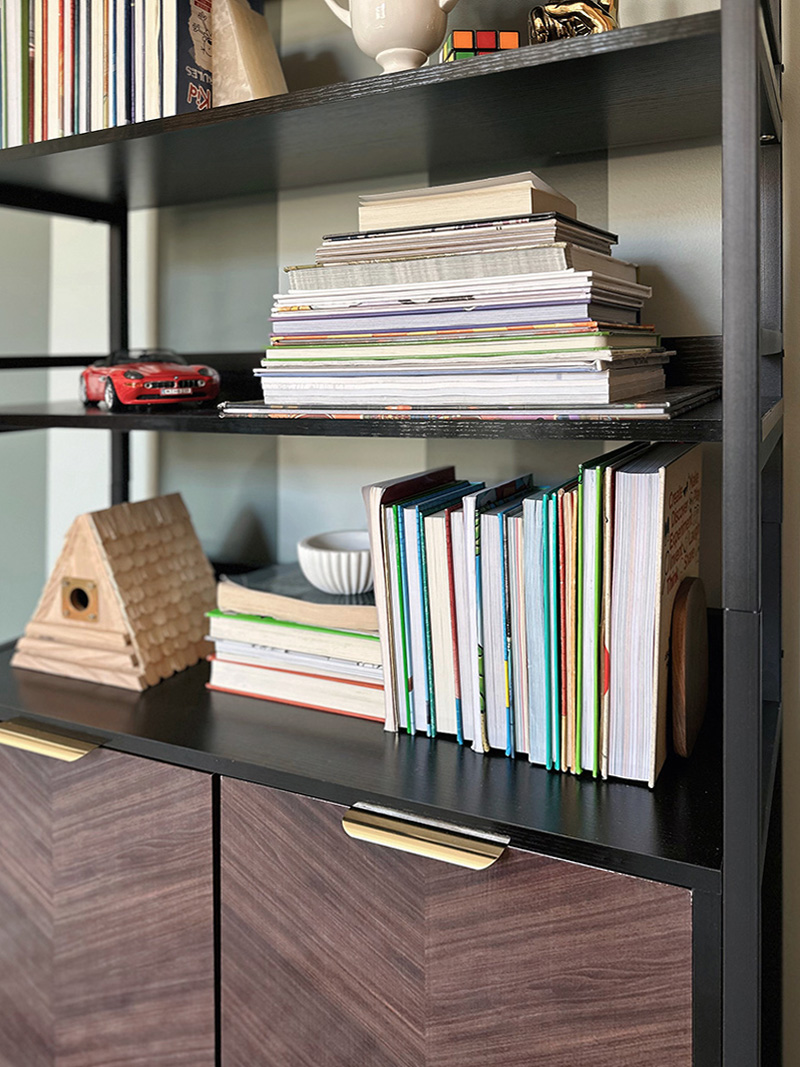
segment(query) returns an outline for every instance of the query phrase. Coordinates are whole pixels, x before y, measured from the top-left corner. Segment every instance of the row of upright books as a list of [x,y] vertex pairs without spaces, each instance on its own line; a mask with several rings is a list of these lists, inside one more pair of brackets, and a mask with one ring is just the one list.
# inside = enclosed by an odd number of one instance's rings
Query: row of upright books
[[493,486],[458,479],[451,466],[364,488],[376,580],[375,593],[385,677],[385,720],[387,729],[452,737],[478,751],[521,755],[550,769],[654,783],[667,754],[668,663],[672,607],[682,580],[699,572],[701,473],[700,447],[629,445],[582,464],[574,478],[558,486],[537,489],[530,474]]
[[209,108],[212,102],[212,0],[3,0],[0,10],[0,147],[5,148]]
[[371,418],[530,419],[636,417],[666,418],[714,396],[714,388],[665,390],[665,368],[670,356],[653,327],[641,323],[641,312],[652,290],[638,282],[637,267],[611,255],[617,236],[577,220],[575,205],[530,173],[360,198],[359,232],[326,236],[316,251],[316,264],[287,268],[288,291],[273,298],[271,342],[257,374],[262,386],[263,401],[222,405],[223,416]]

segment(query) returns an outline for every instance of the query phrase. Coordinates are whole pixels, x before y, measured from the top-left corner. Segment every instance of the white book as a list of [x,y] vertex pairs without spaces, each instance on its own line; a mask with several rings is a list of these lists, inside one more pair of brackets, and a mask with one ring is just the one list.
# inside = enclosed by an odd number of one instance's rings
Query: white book
[[384,227],[424,225],[507,215],[556,211],[574,218],[576,214],[575,204],[559,193],[531,171],[450,185],[406,190],[400,192],[359,196],[359,228],[362,232]]
[[443,509],[424,518],[430,616],[430,628],[433,664],[433,684],[437,734],[457,735],[457,684],[456,680],[457,660],[454,651],[454,641],[455,623],[451,590],[451,576],[449,542],[449,509]]
[[487,753],[491,747],[486,720],[484,664],[484,636],[483,629],[480,515],[501,501],[510,502],[532,488],[532,475],[526,475],[501,484],[466,494],[463,499],[464,546],[468,641],[468,667],[465,680],[467,684],[462,694],[465,716],[469,716],[473,750]]
[[453,558],[452,563],[455,587],[456,624],[457,638],[459,695],[457,702],[457,730],[461,721],[459,738],[465,743],[473,742],[473,717],[466,703],[470,682],[469,606],[468,602],[466,572],[467,568],[464,532],[464,515],[463,506],[450,514],[450,532]]
[[90,43],[90,100],[89,115],[90,131],[101,130],[105,128],[104,89],[105,41],[105,27],[103,13],[103,5],[90,0],[91,12]]
[[481,554],[480,559],[482,590],[484,693],[487,732],[490,748],[504,750],[509,756],[513,751],[508,730],[510,709],[508,704],[509,690],[506,670],[505,583],[503,520],[507,506],[501,505],[481,514]]
[[546,631],[545,491],[540,491],[523,501],[523,527],[525,568],[525,612],[528,690],[529,738],[529,761],[546,766],[549,762],[549,725],[550,701],[548,689],[548,651]]
[[23,50],[22,29],[21,0],[4,0],[2,6],[4,18],[3,39],[5,62],[3,102],[5,113],[5,147],[15,147],[23,144],[22,81],[22,54]]
[[91,0],[78,0],[79,9],[78,14],[78,33],[77,52],[78,74],[78,127],[76,133],[87,133],[91,128],[91,23],[92,7]]
[[117,126],[125,125],[129,122],[128,113],[129,91],[128,85],[129,29],[129,21],[127,14],[129,5],[128,0],[115,0],[114,8],[115,14],[115,32],[114,36],[115,50],[114,72],[115,88],[114,92],[115,114],[115,121]]
[[145,121],[146,55],[147,40],[146,29],[146,0],[133,0],[133,16],[134,38],[133,54],[134,112],[134,122]]
[[[455,479],[454,467],[444,467],[363,487],[362,494],[365,505],[375,580],[375,600],[383,662],[386,667],[388,679],[394,676],[390,667],[393,661],[394,651],[392,632],[391,607],[393,599],[400,595],[397,587],[389,585],[391,576],[388,565],[385,538],[385,521],[389,506],[407,498],[415,492],[419,492],[437,485],[445,484]],[[385,706],[385,730],[393,732],[398,731],[399,719],[395,687],[388,683],[384,688]]]
[[428,498],[418,499],[403,508],[405,568],[407,583],[407,606],[406,627],[407,641],[410,645],[411,673],[410,690],[416,730],[436,736],[436,707],[431,668],[432,652],[430,645],[430,620],[424,522],[425,516],[460,500],[466,490],[474,487],[463,482],[455,486],[448,487]]
[[675,597],[683,577],[698,574],[700,533],[701,453],[700,446],[662,445],[623,465],[617,470],[615,492],[610,661],[609,775],[654,784],[666,756],[670,621]]
[[149,120],[161,118],[162,96],[161,79],[162,75],[161,64],[161,0],[144,0],[145,22],[144,62],[145,66],[144,75],[144,119]]
[[44,76],[44,52],[42,44],[44,39],[43,0],[34,0],[33,14],[34,18],[34,24],[33,29],[35,42],[33,60],[34,64],[33,81],[33,98],[32,102],[33,112],[33,138],[35,142],[43,140],[44,134],[43,124]]
[[279,669],[357,680],[361,679],[379,684],[383,683],[383,668],[378,665],[298,652],[238,641],[221,639],[215,642],[215,654],[220,658],[258,666],[267,666]]
[[510,607],[511,651],[511,698],[513,702],[515,741],[516,752],[527,755],[530,751],[530,723],[525,589],[524,524],[523,507],[521,506],[507,516],[506,572]]
[[178,29],[177,25],[178,11],[177,0],[162,0],[162,116],[167,117],[177,114],[178,47]]
[[596,773],[598,769],[598,742],[600,687],[600,619],[602,539],[602,466],[584,465],[582,472],[580,524],[582,543],[581,572],[577,578],[582,585],[582,606],[581,615],[582,631],[578,636],[580,651],[581,689],[581,735],[579,739],[581,768]]
[[75,44],[74,40],[75,26],[75,11],[77,0],[64,0],[63,22],[63,94],[61,98],[62,114],[62,128],[64,136],[69,136],[76,132],[74,111],[75,97]]
[[46,94],[46,108],[47,122],[44,134],[45,140],[60,137],[63,133],[63,128],[59,90],[60,8],[58,0],[49,0],[47,7],[47,73],[45,90]]
[[417,515],[416,506],[412,505],[402,509],[402,523],[405,565],[404,598],[406,602],[406,633],[410,663],[410,691],[413,720],[415,731],[426,733],[428,729],[427,688],[421,574],[419,563],[419,544],[416,519]]

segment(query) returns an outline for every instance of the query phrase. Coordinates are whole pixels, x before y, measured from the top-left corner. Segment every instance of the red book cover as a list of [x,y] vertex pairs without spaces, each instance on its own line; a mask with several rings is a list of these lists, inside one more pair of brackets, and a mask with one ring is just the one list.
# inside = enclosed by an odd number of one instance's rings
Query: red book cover
[[[382,693],[383,685],[363,680],[334,678],[329,675],[295,671],[268,666],[246,665],[212,655],[208,658],[212,665],[212,678],[214,664],[219,663],[220,667],[244,667],[246,672],[254,671],[263,676],[263,684],[257,683],[249,690],[209,681],[206,685],[206,689],[261,699],[337,714],[341,714],[383,723],[383,715],[374,715],[362,710],[353,710],[350,702],[357,703],[356,695],[359,689]],[[327,688],[328,698],[339,704],[335,708],[312,696],[301,699],[293,698],[303,693],[304,685],[314,678],[333,684]],[[270,682],[269,678],[285,680],[276,685]]]

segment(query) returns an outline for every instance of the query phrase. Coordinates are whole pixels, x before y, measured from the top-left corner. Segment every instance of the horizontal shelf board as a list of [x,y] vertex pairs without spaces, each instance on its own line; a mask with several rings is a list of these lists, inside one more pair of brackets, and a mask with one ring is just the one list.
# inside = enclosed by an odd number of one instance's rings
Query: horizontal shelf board
[[652,792],[644,786],[554,774],[520,760],[511,761],[501,756],[483,757],[450,741],[389,735],[377,723],[205,690],[206,664],[192,668],[141,694],[9,668],[10,651],[0,652],[0,719],[23,714],[54,723],[62,722],[108,737],[110,748],[311,795],[346,805],[362,800],[453,819],[464,825],[509,831],[515,844],[580,862],[712,891],[718,890],[721,852],[721,747],[715,721],[707,721],[691,760],[670,759]]
[[78,401],[60,401],[0,408],[0,431],[27,430],[53,427],[126,431],[137,430],[302,436],[346,437],[509,439],[543,440],[552,439],[721,441],[721,401],[714,401],[672,420],[574,420],[514,422],[456,422],[432,417],[407,421],[376,418],[363,420],[291,419],[220,418],[215,408],[143,407],[117,413],[94,407],[85,410]]
[[466,167],[477,177],[523,159],[534,165],[555,156],[719,135],[721,126],[720,12],[711,12],[411,71],[321,87],[248,103],[0,151],[0,187],[6,185],[15,204],[21,188],[40,194],[29,206],[45,209],[47,193],[137,208],[192,203],[355,179],[363,181],[392,174]]

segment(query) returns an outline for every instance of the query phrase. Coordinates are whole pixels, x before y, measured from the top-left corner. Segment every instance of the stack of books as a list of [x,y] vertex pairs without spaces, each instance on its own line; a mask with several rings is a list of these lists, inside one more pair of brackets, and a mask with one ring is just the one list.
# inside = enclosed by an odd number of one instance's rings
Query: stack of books
[[222,405],[222,414],[284,417],[513,419],[596,417],[667,417],[711,397],[713,389],[665,392],[665,366],[669,357],[652,327],[640,324],[641,311],[652,290],[637,282],[637,268],[610,255],[616,236],[574,219],[575,205],[529,173],[482,181],[361,198],[359,232],[324,237],[313,266],[288,268],[289,292],[273,298],[271,342],[260,369],[263,403]]
[[214,644],[208,689],[256,697],[384,722],[383,670],[373,594],[348,597],[322,594],[307,582],[296,565],[275,565],[235,578],[222,578],[218,586],[217,610],[209,613],[209,638]]
[[0,7],[0,147],[7,148],[212,107],[211,0],[102,0],[5,0]]
[[653,785],[667,754],[667,671],[672,607],[682,579],[698,573],[700,529],[701,455],[700,447],[629,445],[581,465],[574,478],[558,486],[537,489],[531,474],[491,487],[457,479],[451,466],[364,488],[376,580],[376,596],[384,667],[387,729],[450,736],[480,752],[520,753],[552,770],[620,777]]

